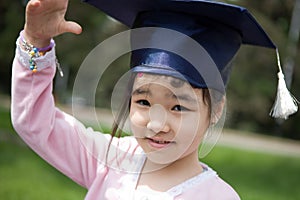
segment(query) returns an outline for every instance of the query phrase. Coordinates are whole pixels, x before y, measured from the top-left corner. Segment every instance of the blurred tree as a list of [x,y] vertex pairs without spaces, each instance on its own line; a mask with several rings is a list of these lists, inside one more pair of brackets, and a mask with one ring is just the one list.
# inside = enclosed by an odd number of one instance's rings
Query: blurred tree
[[[57,47],[57,56],[63,68],[64,66],[68,67],[69,76],[67,91],[60,91],[60,100],[65,103],[70,101],[72,89],[76,75],[80,65],[91,50],[108,37],[126,29],[126,27],[120,23],[108,17],[97,9],[89,5],[79,1],[71,0],[66,18],[77,22],[83,27],[83,31],[80,35],[66,34],[60,36],[56,38]],[[128,68],[128,64],[126,65],[117,62],[110,67],[114,69],[114,73],[106,73],[106,76],[101,81],[101,86],[99,86],[98,91],[101,92],[101,98],[96,98],[96,105],[102,107],[110,105],[110,94],[112,90],[113,83],[117,81],[119,76],[121,76],[124,69]]]
[[0,25],[1,29],[0,30],[0,67],[0,92],[6,93],[6,94],[10,92],[11,65],[14,54],[15,48],[15,38],[17,38],[19,31],[22,27],[24,23],[24,9],[20,0],[11,0],[13,1],[5,0],[0,1]]

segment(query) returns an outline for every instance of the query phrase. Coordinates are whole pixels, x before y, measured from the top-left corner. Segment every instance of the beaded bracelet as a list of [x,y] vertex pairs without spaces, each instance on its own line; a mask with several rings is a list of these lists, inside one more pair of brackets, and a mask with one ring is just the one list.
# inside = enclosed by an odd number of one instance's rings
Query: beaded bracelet
[[54,45],[54,41],[55,40],[51,39],[50,43],[47,47],[39,48],[35,47],[31,44],[28,43],[23,36],[23,32],[22,30],[20,34],[20,38],[22,41],[22,45],[24,49],[28,53],[30,57],[29,62],[30,66],[30,70],[35,73],[36,72],[37,72],[36,58],[37,58],[44,55],[45,53],[46,52],[52,49]]

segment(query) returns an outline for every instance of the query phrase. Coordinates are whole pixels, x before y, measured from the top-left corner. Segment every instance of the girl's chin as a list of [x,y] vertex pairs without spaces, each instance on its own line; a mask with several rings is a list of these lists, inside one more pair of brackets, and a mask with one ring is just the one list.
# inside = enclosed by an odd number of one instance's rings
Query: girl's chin
[[175,162],[181,158],[182,156],[183,155],[175,152],[173,151],[175,150],[169,151],[166,149],[156,150],[152,151],[148,149],[148,151],[146,150],[145,152],[148,160],[155,165],[168,165]]
[[175,162],[183,157],[185,150],[180,150],[177,146],[176,148],[176,143],[172,142],[168,143],[158,143],[148,139],[137,138],[137,140],[139,144],[143,150],[146,155],[147,159],[153,163],[153,165],[168,165]]

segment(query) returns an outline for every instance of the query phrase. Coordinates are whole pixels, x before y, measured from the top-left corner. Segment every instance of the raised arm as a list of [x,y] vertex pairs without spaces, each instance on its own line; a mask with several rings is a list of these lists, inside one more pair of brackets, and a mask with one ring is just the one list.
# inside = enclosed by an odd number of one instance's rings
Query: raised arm
[[[93,152],[94,148],[88,149],[86,143],[92,147],[96,145],[89,139],[91,135],[95,134],[91,129],[87,129],[80,123],[71,116],[57,109],[52,94],[52,87],[56,66],[55,61],[56,59],[54,47],[45,53],[45,55],[35,58],[38,69],[35,73],[30,69],[30,61],[31,55],[23,48],[21,40],[26,40],[26,42],[38,48],[42,48],[49,45],[51,38],[66,32],[81,33],[81,27],[77,24],[73,22],[66,22],[64,18],[68,1],[66,0],[30,0],[26,9],[26,22],[23,34],[23,39],[18,39],[17,44],[16,55],[13,63],[12,84],[12,101],[11,110],[12,122],[17,132],[26,143],[43,158],[58,169],[78,183],[88,188],[95,177],[98,164],[98,149]],[[104,153],[106,147],[102,147]]]

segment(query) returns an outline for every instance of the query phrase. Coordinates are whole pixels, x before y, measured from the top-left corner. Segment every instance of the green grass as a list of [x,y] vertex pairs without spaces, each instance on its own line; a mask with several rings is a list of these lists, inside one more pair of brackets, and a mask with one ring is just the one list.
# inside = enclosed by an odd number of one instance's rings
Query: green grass
[[10,111],[8,109],[0,107],[0,131],[5,131],[10,133],[14,133],[14,130],[11,124]]
[[55,199],[64,200],[83,200],[85,195],[86,190],[73,182],[48,164],[39,157],[22,142],[15,133],[11,124],[9,110],[0,107],[0,199],[11,200],[51,200]]
[[74,183],[42,160],[28,148],[19,144],[7,142],[0,142],[0,199],[13,200],[33,200],[37,199],[50,200],[56,199],[75,200],[80,200],[84,199],[85,189],[82,188]]
[[280,156],[260,153],[231,148],[217,146],[204,160],[204,161],[217,171],[220,176],[235,188],[240,195],[241,199],[252,200],[300,200],[300,158]]
[[[213,150],[203,161],[208,164],[217,171],[220,176],[236,189],[243,200],[296,200],[300,199],[300,158],[289,157],[266,154],[225,147],[217,146]],[[10,124],[9,112],[4,109],[0,109],[0,186],[0,199],[11,200],[51,200],[55,199],[70,200],[84,199],[86,190],[79,186],[57,171],[40,158],[21,142],[15,134],[13,134],[13,130]]]

